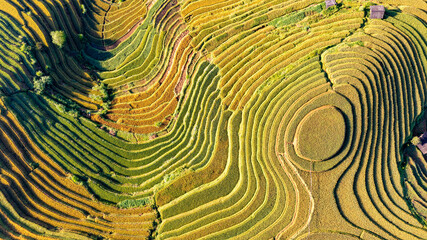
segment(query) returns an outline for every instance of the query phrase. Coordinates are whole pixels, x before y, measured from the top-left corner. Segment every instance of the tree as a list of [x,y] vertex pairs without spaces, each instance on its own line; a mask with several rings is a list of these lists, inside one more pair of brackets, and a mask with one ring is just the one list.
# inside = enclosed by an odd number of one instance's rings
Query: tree
[[37,94],[42,94],[48,85],[52,84],[52,80],[50,76],[43,76],[39,78],[36,78],[33,84],[34,84],[34,89]]
[[36,42],[35,49],[39,51],[43,49],[43,43],[41,42]]
[[63,47],[65,42],[66,42],[66,36],[64,32],[64,31],[60,30],[62,31],[53,31],[50,33],[52,38],[52,42],[60,48],[62,48]]
[[164,124],[160,121],[157,122],[156,121],[154,125],[159,128]]

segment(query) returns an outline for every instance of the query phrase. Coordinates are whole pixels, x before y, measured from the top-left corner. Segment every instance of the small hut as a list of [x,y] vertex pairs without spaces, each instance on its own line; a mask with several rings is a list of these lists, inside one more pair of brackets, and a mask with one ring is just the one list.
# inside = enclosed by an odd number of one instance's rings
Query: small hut
[[382,5],[375,5],[370,7],[370,18],[373,19],[383,19],[385,12],[385,7]]
[[337,5],[336,0],[325,0],[326,8],[327,9],[332,6],[333,6]]
[[427,155],[427,132],[424,132],[419,138],[420,142],[421,143],[417,144],[418,149],[422,152],[423,155]]

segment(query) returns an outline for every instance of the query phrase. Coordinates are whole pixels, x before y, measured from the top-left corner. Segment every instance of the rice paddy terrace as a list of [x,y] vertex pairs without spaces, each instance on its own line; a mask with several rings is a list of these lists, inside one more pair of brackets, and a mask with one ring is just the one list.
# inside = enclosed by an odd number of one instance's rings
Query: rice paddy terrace
[[[412,139],[426,131],[427,79],[427,3],[421,0],[341,1],[328,9],[322,0],[0,0],[0,239],[370,239],[427,239],[427,161]],[[382,4],[386,10],[384,19],[371,19],[370,7]]]

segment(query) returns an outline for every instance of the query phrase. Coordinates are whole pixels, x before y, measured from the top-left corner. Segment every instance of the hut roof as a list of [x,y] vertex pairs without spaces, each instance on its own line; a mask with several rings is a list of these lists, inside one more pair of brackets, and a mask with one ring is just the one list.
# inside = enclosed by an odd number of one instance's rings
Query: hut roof
[[417,146],[424,155],[427,154],[427,132],[425,132],[419,137],[421,142],[420,144],[417,144]]
[[326,8],[326,9],[332,6],[337,5],[336,0],[325,0]]
[[417,146],[420,151],[421,151],[423,155],[426,155],[427,153],[427,144],[418,144]]
[[385,7],[382,5],[375,5],[370,7],[370,18],[373,19],[383,19],[385,11]]

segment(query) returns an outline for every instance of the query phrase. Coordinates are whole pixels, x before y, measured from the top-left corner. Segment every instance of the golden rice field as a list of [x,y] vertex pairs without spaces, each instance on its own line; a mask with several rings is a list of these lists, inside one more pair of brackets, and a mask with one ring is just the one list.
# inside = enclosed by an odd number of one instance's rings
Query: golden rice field
[[[404,240],[427,239],[427,162],[421,147],[425,139],[421,136],[427,129],[427,2],[422,0],[337,0],[338,5],[327,8],[322,0],[0,0],[0,239],[54,240],[115,239],[213,239],[276,239],[329,239]],[[373,19],[370,10],[374,5],[382,5],[386,8],[384,19]]]

